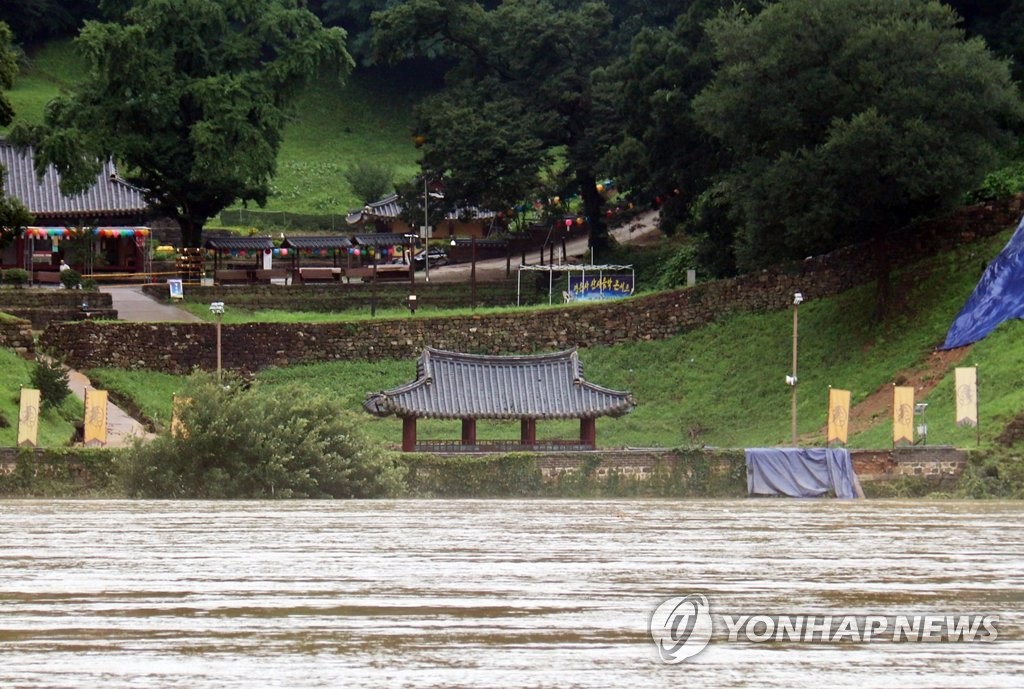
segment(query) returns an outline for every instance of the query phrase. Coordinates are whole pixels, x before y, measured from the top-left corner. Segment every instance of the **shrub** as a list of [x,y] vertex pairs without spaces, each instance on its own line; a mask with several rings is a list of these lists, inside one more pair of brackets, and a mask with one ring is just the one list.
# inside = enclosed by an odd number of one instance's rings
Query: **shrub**
[[397,494],[403,485],[403,472],[395,460],[357,430],[360,421],[337,401],[293,386],[243,386],[240,380],[231,378],[228,385],[219,385],[207,374],[194,374],[179,397],[188,402],[179,405],[178,431],[126,450],[121,466],[125,489],[131,496],[169,498],[277,498],[304,497],[367,498]]
[[68,383],[69,381],[67,373],[60,363],[47,360],[40,359],[35,362],[30,378],[33,387],[40,390],[41,401],[44,408],[57,408],[71,393]]
[[20,268],[14,268],[2,271],[2,283],[11,284],[15,286],[22,286],[28,283],[29,277],[28,271]]
[[82,277],[80,273],[72,269],[67,269],[60,271],[59,278],[62,285],[67,289],[74,289],[80,287],[82,283]]

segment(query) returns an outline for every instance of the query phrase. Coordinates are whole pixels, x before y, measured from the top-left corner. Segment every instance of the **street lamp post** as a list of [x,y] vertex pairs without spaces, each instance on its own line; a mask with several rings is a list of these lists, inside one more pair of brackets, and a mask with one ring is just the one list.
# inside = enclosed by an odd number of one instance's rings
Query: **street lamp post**
[[222,343],[221,332],[222,318],[225,306],[223,302],[212,302],[210,305],[211,312],[215,315],[216,321],[216,373],[218,382],[222,381]]
[[427,177],[424,173],[424,221],[422,235],[424,239],[424,244],[425,282],[429,282],[429,244],[430,234],[428,212],[428,192]]
[[792,375],[787,377],[787,381],[791,386],[792,390],[791,411],[791,427],[792,443],[794,447],[797,445],[797,385],[798,379],[797,375],[798,353],[798,308],[803,300],[803,295],[799,292],[795,292],[793,299],[793,325],[792,348]]

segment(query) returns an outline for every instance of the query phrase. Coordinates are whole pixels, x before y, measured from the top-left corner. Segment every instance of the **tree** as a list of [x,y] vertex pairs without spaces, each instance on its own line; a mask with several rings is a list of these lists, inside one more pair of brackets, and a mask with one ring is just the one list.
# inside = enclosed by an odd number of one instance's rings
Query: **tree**
[[590,244],[599,249],[607,245],[608,235],[601,212],[602,198],[598,191],[596,170],[601,148],[596,140],[591,73],[610,56],[611,15],[603,3],[589,2],[562,7],[543,0],[506,0],[492,10],[469,0],[410,0],[400,6],[374,14],[374,49],[378,59],[397,61],[432,50],[455,61],[447,75],[448,89],[417,108],[418,132],[424,139],[424,167],[446,173],[446,194],[458,195],[460,204],[485,205],[500,210],[524,199],[536,186],[540,170],[549,165],[553,157],[564,156],[572,168],[591,231]]
[[120,465],[126,489],[132,496],[162,498],[367,498],[394,495],[402,489],[404,473],[393,457],[359,430],[362,421],[335,399],[291,386],[248,385],[229,375],[224,386],[207,374],[193,374],[178,399],[187,400],[179,406],[178,431],[128,449]]
[[112,155],[126,178],[144,188],[155,211],[179,222],[184,246],[199,246],[204,222],[235,201],[265,203],[290,105],[308,82],[327,69],[340,77],[352,69],[343,29],[327,29],[297,0],[137,0],[114,23],[87,22],[77,41],[88,67],[87,77],[69,94],[50,103],[42,127],[17,126],[11,140],[36,144],[37,172],[53,163],[61,174],[64,193],[78,192],[94,182],[101,160]]
[[713,81],[694,101],[696,120],[731,152],[733,159],[715,191],[729,199],[737,226],[735,249],[740,267],[750,269],[783,259],[799,258],[870,239],[874,243],[880,309],[888,296],[888,238],[914,220],[954,205],[1014,142],[1010,126],[1019,124],[1024,110],[1006,64],[994,58],[980,39],[966,40],[953,11],[935,0],[785,0],[752,17],[742,12],[718,18],[708,26],[720,62]]
[[[0,21],[0,126],[8,126],[14,117],[14,110],[4,91],[13,88],[15,78],[18,73],[17,57],[12,45],[12,35],[8,26]],[[5,195],[3,191],[6,170],[0,165],[0,248],[4,247],[14,239],[23,227],[31,223],[31,216],[19,200]]]
[[378,161],[359,160],[347,167],[343,172],[343,176],[355,195],[362,203],[367,204],[379,199],[393,190],[394,186],[394,169]]
[[[641,27],[632,38],[629,51],[597,74],[605,123],[618,131],[607,135],[614,141],[605,155],[604,163],[623,188],[653,198],[678,191],[677,203],[685,207],[694,202],[706,188],[723,163],[722,147],[695,122],[691,105],[693,97],[709,83],[714,73],[713,47],[704,30],[704,24],[722,9],[740,4],[735,0],[695,0],[679,11],[668,26],[655,25]],[[742,5],[751,11],[758,9],[760,0],[748,0]]]

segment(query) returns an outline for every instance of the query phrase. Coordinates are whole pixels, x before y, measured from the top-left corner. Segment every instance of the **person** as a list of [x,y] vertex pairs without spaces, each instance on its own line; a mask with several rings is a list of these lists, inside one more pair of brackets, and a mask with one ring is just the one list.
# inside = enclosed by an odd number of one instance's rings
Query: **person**
[[59,268],[60,272],[71,269],[70,268],[70,267],[62,258]]

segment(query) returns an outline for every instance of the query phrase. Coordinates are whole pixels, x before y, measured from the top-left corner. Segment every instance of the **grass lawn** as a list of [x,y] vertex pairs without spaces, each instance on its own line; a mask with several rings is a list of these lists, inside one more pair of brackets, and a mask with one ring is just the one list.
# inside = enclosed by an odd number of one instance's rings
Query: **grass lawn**
[[[0,446],[12,447],[17,444],[18,427],[21,387],[31,387],[31,373],[33,364],[27,361],[11,350],[0,349],[0,392],[0,433]],[[70,394],[59,407],[54,409],[46,409],[41,413],[38,434],[38,442],[41,447],[60,447],[70,443],[75,433],[74,421],[83,419],[84,410],[82,402]]]

